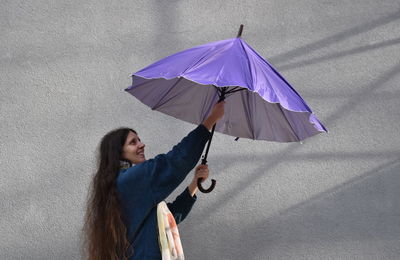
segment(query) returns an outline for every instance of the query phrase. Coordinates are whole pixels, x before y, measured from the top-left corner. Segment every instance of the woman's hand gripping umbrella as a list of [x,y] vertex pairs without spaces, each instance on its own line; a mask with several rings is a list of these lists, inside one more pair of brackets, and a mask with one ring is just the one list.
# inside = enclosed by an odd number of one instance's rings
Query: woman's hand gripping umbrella
[[209,172],[208,165],[205,165],[201,164],[197,166],[195,170],[195,174],[189,186],[189,191],[192,197],[196,192],[198,188],[198,180],[201,180],[201,182],[205,181],[208,177],[209,176]]

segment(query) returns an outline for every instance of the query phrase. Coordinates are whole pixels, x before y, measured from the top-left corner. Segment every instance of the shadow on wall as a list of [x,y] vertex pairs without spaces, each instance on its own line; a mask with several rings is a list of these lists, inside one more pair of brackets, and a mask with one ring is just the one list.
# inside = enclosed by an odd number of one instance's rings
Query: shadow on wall
[[365,52],[376,49],[383,48],[400,44],[400,38],[396,38],[391,40],[385,41],[379,43],[362,46],[354,48],[348,50],[344,50],[325,55],[318,57],[291,63],[280,66],[276,66],[279,71],[283,71],[293,69],[307,65],[310,65],[334,59],[343,57],[360,53]]
[[[314,42],[297,48],[282,54],[269,58],[269,61],[273,64],[278,65],[284,62],[289,61],[294,58],[306,55],[312,52],[329,46],[336,43],[366,32],[400,19],[400,10],[398,10],[391,14],[369,22],[365,23],[361,25],[350,28],[349,29]],[[277,66],[278,69],[282,69],[283,67]],[[291,68],[294,66],[289,64],[288,66]],[[341,57],[341,55],[337,57]]]
[[[400,236],[400,227],[399,223],[400,213],[400,184],[400,157],[395,160],[381,165],[339,186],[335,187],[304,202],[284,210],[273,216],[252,225],[245,225],[239,229],[240,236],[223,236],[216,240],[219,256],[232,257],[251,257],[251,252],[258,253],[266,252],[276,246],[282,246],[282,248],[290,248],[290,245],[303,244],[313,244],[330,242],[363,241],[367,240],[374,241],[398,240]],[[242,241],[253,241],[258,243],[245,243]]]

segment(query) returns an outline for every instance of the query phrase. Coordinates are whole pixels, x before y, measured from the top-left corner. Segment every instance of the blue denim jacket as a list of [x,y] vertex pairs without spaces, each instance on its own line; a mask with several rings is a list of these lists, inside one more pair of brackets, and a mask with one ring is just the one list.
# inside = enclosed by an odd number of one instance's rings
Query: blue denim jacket
[[[192,131],[167,153],[158,155],[154,158],[133,166],[127,169],[121,170],[117,178],[117,187],[127,229],[127,235],[133,247],[134,253],[130,260],[137,259],[161,260],[161,256],[158,241],[156,205],[167,198],[179,185],[196,165],[200,157],[205,145],[211,134],[204,125],[200,125]],[[187,216],[197,197],[191,197],[187,187],[184,192],[178,196],[174,202],[167,204],[177,223],[180,222]],[[140,229],[136,233],[135,237],[132,242],[132,236],[140,225]]]

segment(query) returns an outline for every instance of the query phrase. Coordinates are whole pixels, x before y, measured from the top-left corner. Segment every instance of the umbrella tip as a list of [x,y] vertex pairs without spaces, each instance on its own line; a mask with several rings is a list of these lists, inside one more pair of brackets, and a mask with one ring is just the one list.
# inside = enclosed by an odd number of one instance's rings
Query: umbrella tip
[[239,30],[237,37],[237,38],[241,37],[244,25],[242,24],[241,23]]

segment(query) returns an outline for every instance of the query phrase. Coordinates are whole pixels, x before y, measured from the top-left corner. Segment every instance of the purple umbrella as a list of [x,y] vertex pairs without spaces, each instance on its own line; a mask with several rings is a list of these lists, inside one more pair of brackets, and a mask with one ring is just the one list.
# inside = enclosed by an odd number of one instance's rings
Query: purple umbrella
[[[153,109],[191,123],[198,124],[203,122],[216,102],[225,100],[225,115],[213,128],[212,133],[215,131],[237,137],[280,142],[298,142],[319,133],[327,131],[301,97],[279,73],[241,38],[242,25],[236,38],[209,43],[182,51],[162,59],[133,74],[133,84],[125,90]],[[215,180],[212,180],[212,186],[207,190],[201,187],[199,179],[199,189],[203,192],[209,192],[215,187]],[[211,140],[210,138],[202,164],[205,164]]]

